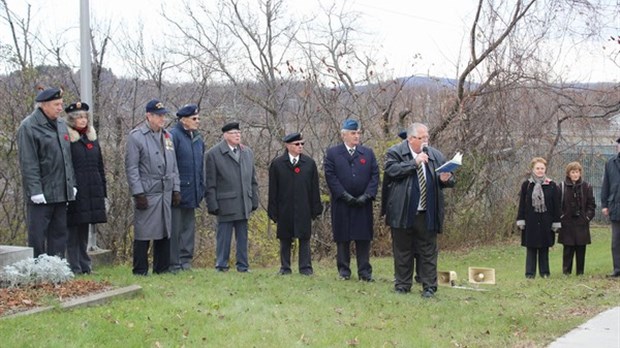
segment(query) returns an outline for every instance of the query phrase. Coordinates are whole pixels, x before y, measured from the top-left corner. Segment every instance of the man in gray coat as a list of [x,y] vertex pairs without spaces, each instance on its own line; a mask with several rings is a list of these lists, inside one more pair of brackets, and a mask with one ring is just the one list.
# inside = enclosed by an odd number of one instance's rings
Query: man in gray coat
[[50,88],[40,92],[35,99],[37,103],[35,110],[22,121],[18,129],[18,137],[19,157],[24,193],[27,204],[28,245],[33,248],[33,253],[35,258],[42,254],[55,255],[64,258],[68,231],[66,219],[66,210],[67,202],[74,201],[77,192],[71,156],[70,144],[66,122],[59,116],[63,109],[62,89]]
[[216,252],[217,256],[215,268],[220,272],[227,272],[228,266],[233,227],[235,229],[236,249],[236,267],[239,272],[249,272],[248,255],[248,221],[251,212],[258,208],[258,187],[255,170],[253,151],[240,143],[241,133],[238,123],[229,123],[222,127],[223,140],[208,150],[206,157],[206,171],[205,180],[207,209],[210,214],[217,216]]
[[602,211],[603,215],[609,217],[611,222],[612,238],[611,246],[613,266],[613,272],[607,276],[615,278],[620,277],[620,137],[616,142],[617,150],[618,154],[612,158],[608,160],[605,166],[604,176],[601,191],[601,197]]
[[169,269],[170,257],[171,207],[179,205],[181,200],[180,191],[180,184],[174,147],[170,134],[164,128],[165,116],[168,112],[159,100],[154,99],[146,104],[146,121],[131,131],[128,137],[125,161],[127,178],[130,191],[135,200],[134,223],[133,264],[133,274],[140,275],[147,275],[149,267],[148,262],[148,252],[150,240],[153,240],[153,273],[166,273]]

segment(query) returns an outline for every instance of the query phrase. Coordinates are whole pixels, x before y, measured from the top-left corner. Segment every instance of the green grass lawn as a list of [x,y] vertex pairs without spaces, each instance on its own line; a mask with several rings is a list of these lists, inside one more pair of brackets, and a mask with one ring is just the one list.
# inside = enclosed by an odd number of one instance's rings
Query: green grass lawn
[[315,264],[315,276],[276,276],[277,268],[255,269],[247,275],[235,272],[217,273],[212,269],[199,269],[174,275],[132,277],[129,267],[100,268],[91,278],[107,280],[118,286],[138,284],[144,288],[142,294],[132,299],[120,299],[99,307],[81,308],[67,311],[57,310],[0,321],[0,346],[5,347],[260,347],[292,347],[299,346],[322,347],[542,347],[605,309],[620,305],[620,281],[604,278],[611,271],[610,234],[608,227],[593,230],[593,244],[587,248],[585,277],[561,275],[561,245],[551,250],[551,279],[526,280],[524,276],[525,249],[517,245],[482,247],[465,252],[440,253],[439,270],[453,270],[458,273],[459,285],[467,286],[467,266],[491,267],[496,269],[496,285],[479,286],[483,291],[441,287],[435,298],[429,300],[421,298],[417,287],[411,294],[403,295],[392,292],[392,259],[371,259],[377,282],[338,281],[334,262]]

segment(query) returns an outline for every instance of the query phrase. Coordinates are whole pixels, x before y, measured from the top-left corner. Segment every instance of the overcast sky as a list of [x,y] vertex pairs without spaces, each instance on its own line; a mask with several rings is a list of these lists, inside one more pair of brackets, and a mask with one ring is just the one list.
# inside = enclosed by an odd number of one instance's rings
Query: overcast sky
[[[353,0],[353,8],[363,14],[363,31],[375,34],[374,39],[368,42],[369,47],[381,47],[379,54],[384,56],[393,72],[393,76],[424,75],[455,77],[457,73],[457,60],[467,56],[467,35],[477,1],[473,0]],[[571,52],[564,49],[560,59],[555,62],[555,71],[566,79],[585,82],[606,81],[620,82],[620,67],[614,65],[604,53],[603,46],[606,42],[595,41],[572,45]],[[120,30],[127,30],[132,22],[144,21],[146,31],[154,35],[161,35],[160,3],[171,5],[178,4],[180,0],[91,0],[91,18],[96,22],[124,23]],[[61,33],[69,37],[79,38],[79,0],[28,0],[32,5],[35,22],[45,24],[44,29],[49,33]],[[287,7],[297,13],[307,13],[316,9],[314,0],[288,0]],[[8,0],[9,7],[18,13],[25,10],[25,0]],[[620,16],[616,16],[617,21],[608,35],[620,35]],[[112,66],[114,73],[122,73],[124,69],[120,66]],[[412,67],[412,59],[417,53],[420,57]],[[1,41],[5,42],[9,39],[3,33]],[[609,0],[610,5],[618,6],[615,0]],[[110,61],[110,64],[119,65],[120,62]],[[79,56],[74,61],[79,63]]]

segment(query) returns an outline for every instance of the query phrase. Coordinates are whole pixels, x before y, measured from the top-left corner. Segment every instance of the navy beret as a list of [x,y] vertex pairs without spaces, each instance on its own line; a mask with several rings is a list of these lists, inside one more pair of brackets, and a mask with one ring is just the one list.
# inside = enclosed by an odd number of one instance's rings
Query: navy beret
[[227,124],[222,127],[222,132],[225,133],[231,130],[239,130],[239,123],[235,122],[232,122]]
[[357,121],[352,119],[348,119],[343,122],[342,127],[343,130],[359,130],[359,125]]
[[405,130],[403,130],[398,133],[398,135],[399,137],[404,140],[407,139],[407,131]]
[[177,111],[176,116],[180,118],[185,117],[193,116],[198,114],[199,112],[199,106],[195,104],[187,104]]
[[146,104],[146,112],[149,113],[161,115],[170,113],[168,111],[160,101],[156,99],[153,99]]
[[37,102],[46,102],[54,100],[61,99],[63,94],[62,90],[58,88],[49,88],[39,92],[35,100]]
[[283,138],[283,140],[285,143],[289,143],[302,140],[302,134],[297,132],[295,133],[291,133],[287,135]]
[[71,104],[65,108],[65,112],[68,113],[79,111],[87,111],[89,110],[89,106],[87,103],[83,102],[78,102]]

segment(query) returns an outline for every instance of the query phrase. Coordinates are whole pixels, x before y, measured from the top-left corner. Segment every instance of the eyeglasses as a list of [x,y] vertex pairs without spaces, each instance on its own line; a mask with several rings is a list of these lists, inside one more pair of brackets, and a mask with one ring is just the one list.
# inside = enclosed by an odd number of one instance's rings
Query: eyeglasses
[[295,142],[297,143],[292,143],[292,145],[298,146],[302,146],[306,143],[302,142]]
[[191,117],[190,119],[193,121],[198,121],[201,119],[198,117]]
[[419,140],[429,140],[429,136],[420,137],[414,136],[410,136],[413,138]]

